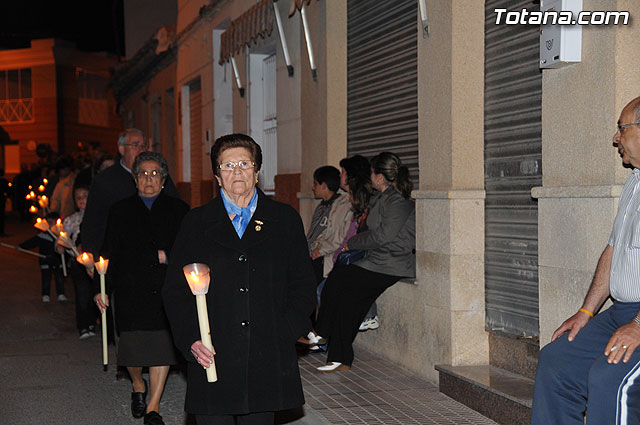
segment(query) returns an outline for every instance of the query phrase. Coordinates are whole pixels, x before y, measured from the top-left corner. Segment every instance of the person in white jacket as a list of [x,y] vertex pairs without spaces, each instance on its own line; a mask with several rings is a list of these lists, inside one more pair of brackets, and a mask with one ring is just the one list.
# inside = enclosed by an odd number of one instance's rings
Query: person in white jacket
[[309,244],[309,248],[313,262],[318,284],[327,276],[333,267],[333,254],[339,247],[346,233],[352,218],[351,204],[348,193],[339,192],[341,180],[340,173],[334,166],[323,166],[314,171],[313,196],[322,200],[314,212],[312,222],[307,237]]

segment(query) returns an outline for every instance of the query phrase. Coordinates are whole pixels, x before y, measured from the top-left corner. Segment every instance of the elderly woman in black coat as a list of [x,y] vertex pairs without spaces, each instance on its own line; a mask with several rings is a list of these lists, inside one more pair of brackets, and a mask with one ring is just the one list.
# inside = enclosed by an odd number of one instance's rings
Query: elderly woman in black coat
[[[296,339],[310,330],[309,317],[315,306],[315,281],[301,219],[292,207],[272,200],[256,187],[258,172],[263,161],[260,146],[247,135],[231,134],[217,139],[211,151],[213,171],[221,187],[220,195],[207,204],[190,212],[185,218],[177,238],[163,291],[164,300],[176,344],[188,360],[186,411],[195,414],[198,424],[273,424],[275,411],[298,407],[304,403],[295,347]],[[211,283],[206,297],[214,352],[209,351],[200,339],[195,299],[189,289],[183,273],[183,266],[191,263],[206,263],[211,270]],[[218,382],[208,383],[205,368],[209,367],[215,353]]]
[[[118,365],[127,367],[132,380],[131,410],[135,419],[144,416],[144,424],[157,425],[165,424],[159,414],[159,404],[170,365],[178,363],[179,359],[174,347],[160,292],[165,278],[167,264],[172,255],[172,246],[182,220],[190,207],[181,200],[164,194],[162,190],[168,172],[167,163],[160,154],[153,152],[142,152],[137,156],[133,165],[132,173],[135,179],[138,193],[113,205],[110,210],[104,247],[101,251],[102,255],[110,260],[106,282],[114,292],[116,327],[120,335],[117,357]],[[93,299],[102,311],[109,304],[109,299],[103,304],[99,293]],[[149,367],[150,388],[142,377],[142,367]],[[148,405],[145,398],[149,389],[150,395]]]

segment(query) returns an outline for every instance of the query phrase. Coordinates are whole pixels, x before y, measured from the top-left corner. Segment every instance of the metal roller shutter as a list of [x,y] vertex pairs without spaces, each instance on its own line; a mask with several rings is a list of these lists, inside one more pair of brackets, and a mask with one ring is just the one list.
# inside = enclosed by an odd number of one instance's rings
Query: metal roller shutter
[[347,36],[348,46],[347,58],[348,108],[347,124],[348,138],[348,156],[359,154],[369,158],[383,151],[391,151],[397,154],[409,169],[413,183],[417,188],[418,180],[418,119],[417,96],[417,0],[388,0],[382,1],[360,0],[348,0],[348,32]]
[[538,240],[537,203],[530,195],[531,187],[542,185],[541,151],[541,94],[542,76],[538,63],[539,27],[526,25],[496,25],[494,8],[540,10],[531,0],[515,2],[511,0],[485,0],[485,116],[484,120],[485,154],[485,260],[486,324],[489,329],[520,335],[539,336],[538,311]]

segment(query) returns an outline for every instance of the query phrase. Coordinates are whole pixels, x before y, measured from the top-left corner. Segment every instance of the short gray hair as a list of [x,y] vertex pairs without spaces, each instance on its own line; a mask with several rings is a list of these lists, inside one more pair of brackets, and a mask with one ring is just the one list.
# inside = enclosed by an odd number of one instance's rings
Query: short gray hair
[[132,175],[137,176],[140,170],[139,168],[141,163],[147,161],[154,161],[158,163],[161,167],[160,171],[163,181],[169,174],[167,162],[161,154],[156,152],[149,151],[145,151],[140,153],[135,159],[132,169]]
[[629,103],[634,105],[632,106],[635,118],[635,121],[640,121],[640,97],[637,97],[632,101]]
[[128,138],[130,134],[139,134],[144,140],[144,133],[140,130],[136,128],[129,128],[120,133],[120,134],[117,142],[118,146],[122,146],[126,144],[128,142]]

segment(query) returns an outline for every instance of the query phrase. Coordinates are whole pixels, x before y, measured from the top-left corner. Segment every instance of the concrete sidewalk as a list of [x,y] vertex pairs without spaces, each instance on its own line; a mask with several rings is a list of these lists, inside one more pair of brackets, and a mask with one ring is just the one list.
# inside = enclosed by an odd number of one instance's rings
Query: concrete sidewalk
[[[73,283],[67,278],[65,284],[69,302],[59,303],[54,295],[50,304],[42,304],[40,293],[40,276],[37,258],[0,246],[0,425],[71,424],[104,425],[142,424],[142,419],[136,420],[130,414],[130,382],[115,380],[115,351],[111,345],[109,355],[110,364],[108,372],[103,372],[100,335],[79,341],[75,323]],[[352,370],[346,373],[322,374],[314,369],[325,362],[324,354],[305,355],[300,358],[300,366],[307,404],[300,411],[282,412],[277,417],[277,423],[298,425],[353,424],[473,424],[492,425],[492,421],[439,393],[434,385],[418,378],[371,353],[357,352],[357,361]],[[161,404],[161,414],[168,425],[193,425],[196,421],[183,411],[186,382],[182,374],[169,376]],[[9,217],[6,231],[13,235],[0,241],[15,245],[36,233],[30,225]]]

